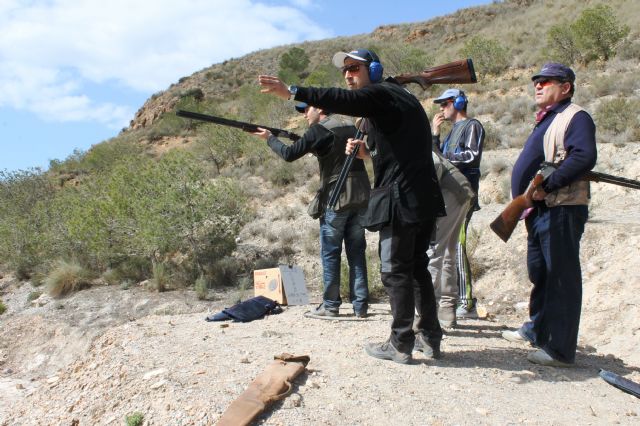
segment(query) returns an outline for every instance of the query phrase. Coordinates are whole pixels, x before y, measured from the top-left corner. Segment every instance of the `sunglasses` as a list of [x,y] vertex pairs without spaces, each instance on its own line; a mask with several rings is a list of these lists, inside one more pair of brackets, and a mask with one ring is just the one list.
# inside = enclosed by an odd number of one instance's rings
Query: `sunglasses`
[[350,64],[352,65],[347,65],[341,68],[342,73],[345,74],[348,72],[355,73],[357,73],[360,69],[361,65],[359,64]]
[[[540,78],[533,81],[534,88],[535,86],[536,88],[539,84],[542,88],[544,88],[553,84],[555,83],[553,82],[558,80],[556,80],[545,78]],[[563,82],[559,81],[557,82],[561,83]]]

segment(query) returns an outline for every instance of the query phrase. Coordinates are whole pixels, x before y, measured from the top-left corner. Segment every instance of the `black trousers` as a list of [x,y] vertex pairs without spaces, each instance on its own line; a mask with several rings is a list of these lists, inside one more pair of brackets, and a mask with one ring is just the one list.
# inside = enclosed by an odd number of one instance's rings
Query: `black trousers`
[[419,321],[416,327],[418,333],[422,333],[426,340],[432,343],[439,343],[442,338],[442,331],[437,316],[437,308],[432,279],[428,269],[429,260],[427,251],[435,223],[435,218],[418,224],[408,224],[401,222],[394,218],[392,222],[380,230],[379,252],[381,261],[381,279],[389,297],[393,319],[391,325],[390,341],[397,350],[409,354],[413,349],[415,338],[413,329],[414,313],[416,309],[419,315]]

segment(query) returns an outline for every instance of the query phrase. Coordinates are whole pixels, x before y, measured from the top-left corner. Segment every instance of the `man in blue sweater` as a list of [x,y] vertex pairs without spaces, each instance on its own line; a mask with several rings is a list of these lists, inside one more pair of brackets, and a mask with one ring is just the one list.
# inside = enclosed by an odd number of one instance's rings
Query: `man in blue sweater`
[[535,100],[539,110],[536,115],[536,124],[513,168],[512,177],[512,197],[523,194],[544,160],[561,164],[534,192],[532,206],[526,213],[526,226],[528,234],[527,264],[529,277],[534,286],[530,298],[530,320],[517,330],[504,332],[502,337],[512,341],[529,342],[540,349],[527,356],[529,361],[543,365],[566,367],[574,364],[581,310],[582,284],[579,254],[580,241],[588,215],[589,182],[580,180],[580,176],[594,167],[597,157],[595,133],[595,125],[589,114],[571,101],[575,88],[575,74],[569,67],[558,63],[546,63],[540,72],[532,77],[535,90]]

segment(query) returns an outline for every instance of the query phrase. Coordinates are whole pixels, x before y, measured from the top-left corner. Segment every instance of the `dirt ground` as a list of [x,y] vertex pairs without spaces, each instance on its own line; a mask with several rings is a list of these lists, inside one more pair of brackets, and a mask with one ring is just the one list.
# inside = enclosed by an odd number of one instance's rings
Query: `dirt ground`
[[[387,339],[391,316],[384,300],[372,306],[372,315],[365,320],[319,320],[303,317],[310,306],[290,306],[281,314],[249,323],[208,323],[204,317],[231,305],[240,293],[232,291],[215,293],[209,302],[197,301],[193,291],[153,293],[138,285],[126,290],[115,287],[94,287],[56,301],[44,296],[28,303],[33,287],[7,276],[0,280],[0,297],[9,308],[0,318],[0,425],[122,425],[127,414],[142,412],[147,425],[214,425],[226,408],[277,355],[284,352],[311,357],[306,372],[295,380],[292,395],[266,409],[257,422],[266,425],[342,425],[555,424],[640,424],[640,400],[611,386],[598,377],[599,369],[609,370],[640,383],[640,277],[640,214],[640,192],[601,184],[592,185],[593,200],[581,250],[583,273],[583,309],[576,366],[566,370],[533,365],[525,359],[530,347],[506,341],[499,336],[503,330],[517,327],[527,316],[528,284],[525,267],[525,231],[521,224],[507,245],[497,238],[487,226],[503,208],[500,197],[517,151],[485,152],[486,169],[481,184],[481,209],[473,218],[471,228],[476,292],[480,306],[488,312],[488,319],[462,321],[443,341],[444,359],[433,361],[415,353],[412,366],[377,360],[364,354],[363,344]],[[599,171],[639,180],[640,144],[629,144],[625,147],[599,146]],[[304,215],[303,192],[288,195],[282,200],[302,213],[284,218],[275,211],[262,210],[259,220],[270,221],[273,231],[318,227],[314,221]],[[303,266],[312,302],[320,302],[318,260],[300,248],[295,262]],[[269,243],[247,233],[240,236],[241,244],[260,246]],[[344,304],[340,312],[347,318],[352,309]],[[375,235],[368,235],[370,244],[375,245]]]

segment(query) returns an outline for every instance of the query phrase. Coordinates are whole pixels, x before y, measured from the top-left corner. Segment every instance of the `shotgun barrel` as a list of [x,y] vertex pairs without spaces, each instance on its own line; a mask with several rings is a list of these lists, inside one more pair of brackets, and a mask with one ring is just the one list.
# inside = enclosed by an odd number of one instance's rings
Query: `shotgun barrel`
[[241,129],[247,132],[257,132],[259,127],[269,130],[275,137],[285,137],[294,141],[300,139],[300,136],[294,133],[281,129],[244,122],[224,118],[185,110],[177,110],[176,115],[183,117],[227,126]]
[[[328,199],[327,208],[334,210],[340,195],[342,193],[348,175],[359,150],[360,145],[356,145],[352,153],[347,156],[337,180]],[[362,128],[364,120],[362,120],[354,138],[355,139],[362,139],[363,135]]]

